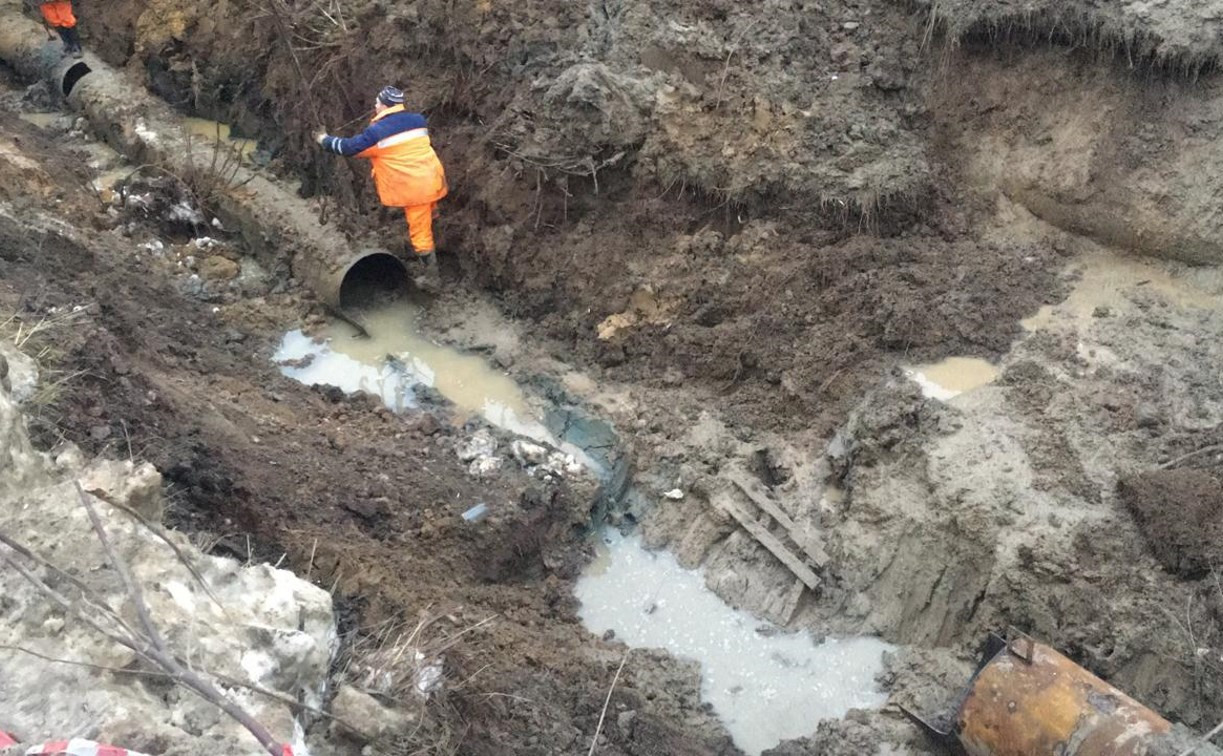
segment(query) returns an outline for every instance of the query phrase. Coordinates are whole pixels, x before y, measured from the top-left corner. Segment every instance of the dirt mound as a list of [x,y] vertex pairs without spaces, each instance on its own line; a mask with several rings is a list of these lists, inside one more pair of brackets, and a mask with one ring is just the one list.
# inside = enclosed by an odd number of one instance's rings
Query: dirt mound
[[1171,573],[1192,579],[1201,578],[1215,569],[1223,569],[1223,481],[1210,472],[1196,469],[1150,471],[1123,479],[1119,485],[1120,498],[1136,519],[1143,534],[1159,562]]

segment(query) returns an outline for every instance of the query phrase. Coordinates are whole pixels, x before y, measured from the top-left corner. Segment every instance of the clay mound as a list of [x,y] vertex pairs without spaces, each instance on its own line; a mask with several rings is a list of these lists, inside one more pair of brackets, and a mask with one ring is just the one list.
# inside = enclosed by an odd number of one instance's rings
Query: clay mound
[[1133,515],[1157,559],[1168,571],[1186,578],[1200,578],[1215,568],[1223,569],[1223,481],[1208,472],[1194,469],[1153,471],[1122,479],[1119,489],[1122,501]]
[[1216,65],[1223,50],[1223,3],[1218,0],[1188,0],[1184,2],[1155,4],[1138,0],[1115,0],[1111,2],[1094,2],[1090,0],[1030,0],[1020,3],[1001,0],[918,0],[917,5],[928,9],[954,39],[985,35],[1062,41],[1121,53],[1130,64],[1145,63],[1163,67],[1179,68],[1196,75],[1203,67]]

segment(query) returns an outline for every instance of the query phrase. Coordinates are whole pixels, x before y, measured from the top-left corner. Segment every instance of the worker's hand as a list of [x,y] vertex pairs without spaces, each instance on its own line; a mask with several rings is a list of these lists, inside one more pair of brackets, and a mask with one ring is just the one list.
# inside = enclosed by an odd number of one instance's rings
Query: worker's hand
[[314,135],[314,139],[317,144],[322,145],[325,139],[329,135],[324,131],[319,131]]

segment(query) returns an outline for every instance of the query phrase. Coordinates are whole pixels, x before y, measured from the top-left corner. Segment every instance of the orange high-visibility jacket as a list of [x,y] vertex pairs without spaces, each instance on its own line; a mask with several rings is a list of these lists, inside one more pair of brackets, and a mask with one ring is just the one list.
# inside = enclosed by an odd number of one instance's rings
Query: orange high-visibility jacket
[[403,105],[396,105],[375,116],[368,128],[359,135],[347,139],[331,136],[325,137],[321,145],[324,149],[342,155],[370,159],[376,188],[383,205],[395,207],[407,207],[430,204],[446,196],[448,189],[444,169],[432,147],[424,117],[419,114],[406,112]]

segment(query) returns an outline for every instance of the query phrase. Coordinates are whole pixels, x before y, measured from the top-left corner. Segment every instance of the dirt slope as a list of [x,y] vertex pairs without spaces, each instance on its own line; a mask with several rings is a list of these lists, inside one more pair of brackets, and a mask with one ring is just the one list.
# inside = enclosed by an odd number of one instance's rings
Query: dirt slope
[[[728,3],[413,2],[346,6],[341,17],[277,5],[276,17],[226,2],[118,2],[85,20],[92,46],[183,108],[229,120],[275,149],[271,169],[303,180],[303,191],[337,198],[332,220],[347,228],[381,223],[389,240],[402,234],[397,218],[375,212],[363,166],[321,158],[306,141],[313,127],[357,120],[377,87],[396,80],[428,115],[454,187],[441,224],[448,280],[485,288],[549,350],[635,399],[616,419],[633,431],[645,476],[703,483],[758,452],[792,474],[771,484],[792,515],[827,533],[834,560],[826,591],[800,617],[816,630],[873,631],[962,659],[981,631],[1013,624],[1032,631],[1173,717],[1201,726],[1219,718],[1220,595],[1208,576],[1167,573],[1170,530],[1143,518],[1159,501],[1121,502],[1116,482],[1219,440],[1218,314],[1130,282],[1115,312],[1104,306],[1072,329],[1022,339],[1021,319],[1067,294],[1062,267],[1095,244],[1200,263],[1223,260],[1220,81],[1212,72],[1214,3],[1167,4],[1029,3],[934,3],[921,10],[885,0],[766,3],[749,9]],[[427,457],[441,484],[382,448],[389,430],[414,452],[434,448],[426,430],[321,396],[286,406],[259,383],[212,377],[240,361],[199,311],[145,338],[146,313],[122,301],[154,297],[140,287],[107,303],[117,322],[72,355],[106,377],[109,341],[134,354],[153,341],[117,410],[152,418],[150,428],[179,441],[159,461],[202,502],[260,534],[268,512],[288,524],[267,538],[301,560],[314,536],[340,527],[361,546],[332,556],[365,570],[356,593],[381,617],[404,590],[415,604],[440,592],[401,585],[418,568],[477,605],[514,613],[516,642],[539,631],[558,644],[501,668],[507,677],[579,701],[540,747],[569,746],[570,723],[595,715],[595,688],[565,661],[583,644],[564,585],[577,561],[563,528],[580,503],[556,498],[553,564],[487,589],[472,587],[480,548],[423,514],[357,515],[341,509],[350,486],[390,499],[405,489],[476,496],[453,459]],[[726,597],[756,608],[771,597],[743,589],[790,578],[699,495],[655,509],[653,543],[669,544]],[[894,368],[951,354],[1004,359],[1001,382],[948,407],[927,401]],[[476,718],[481,747],[518,723],[540,732],[547,717],[506,707]],[[711,749],[709,724],[683,696],[659,705],[695,727],[658,742]],[[21,280],[99,262],[51,240],[48,255],[11,273]],[[868,742],[895,725],[866,718],[820,731]],[[208,406],[224,416],[186,433],[174,423]],[[70,434],[88,434],[96,398],[67,420]],[[829,469],[844,483],[844,498],[820,498]],[[173,400],[173,410],[143,407],[145,390]],[[270,465],[303,454],[305,474]],[[431,551],[404,556],[405,531]],[[509,480],[503,496],[522,501],[525,481]],[[1217,474],[1218,457],[1204,454],[1191,465]],[[365,465],[358,483],[332,464]],[[298,307],[291,295],[252,312]],[[835,429],[847,445],[825,459]],[[221,529],[206,506],[196,525]],[[199,371],[176,393],[179,370]]]
[[[42,353],[46,378],[59,388],[38,398],[32,423],[41,444],[53,446],[61,435],[96,453],[149,460],[170,483],[169,521],[219,553],[280,563],[335,593],[349,639],[380,638],[427,615],[441,615],[428,631],[437,640],[488,620],[446,654],[447,694],[430,705],[426,726],[402,747],[463,747],[464,753],[553,753],[565,751],[593,728],[619,657],[606,647],[594,647],[576,619],[569,585],[584,554],[579,538],[592,502],[589,486],[546,485],[513,468],[490,481],[471,477],[453,448],[467,434],[444,414],[396,417],[372,402],[301,386],[279,375],[269,356],[283,328],[309,313],[296,294],[264,294],[202,301],[183,288],[185,274],[137,245],[165,229],[140,223],[115,227],[86,186],[88,175],[79,138],[45,136],[8,113],[0,113],[0,142],[17,148],[0,153],[0,308],[27,324],[80,307],[73,319],[28,345]],[[608,728],[609,752],[734,752],[698,702],[694,670],[671,659],[644,654],[620,683],[618,710],[641,709],[632,731]],[[488,501],[495,514],[478,529],[464,528],[459,515],[477,501]]]

